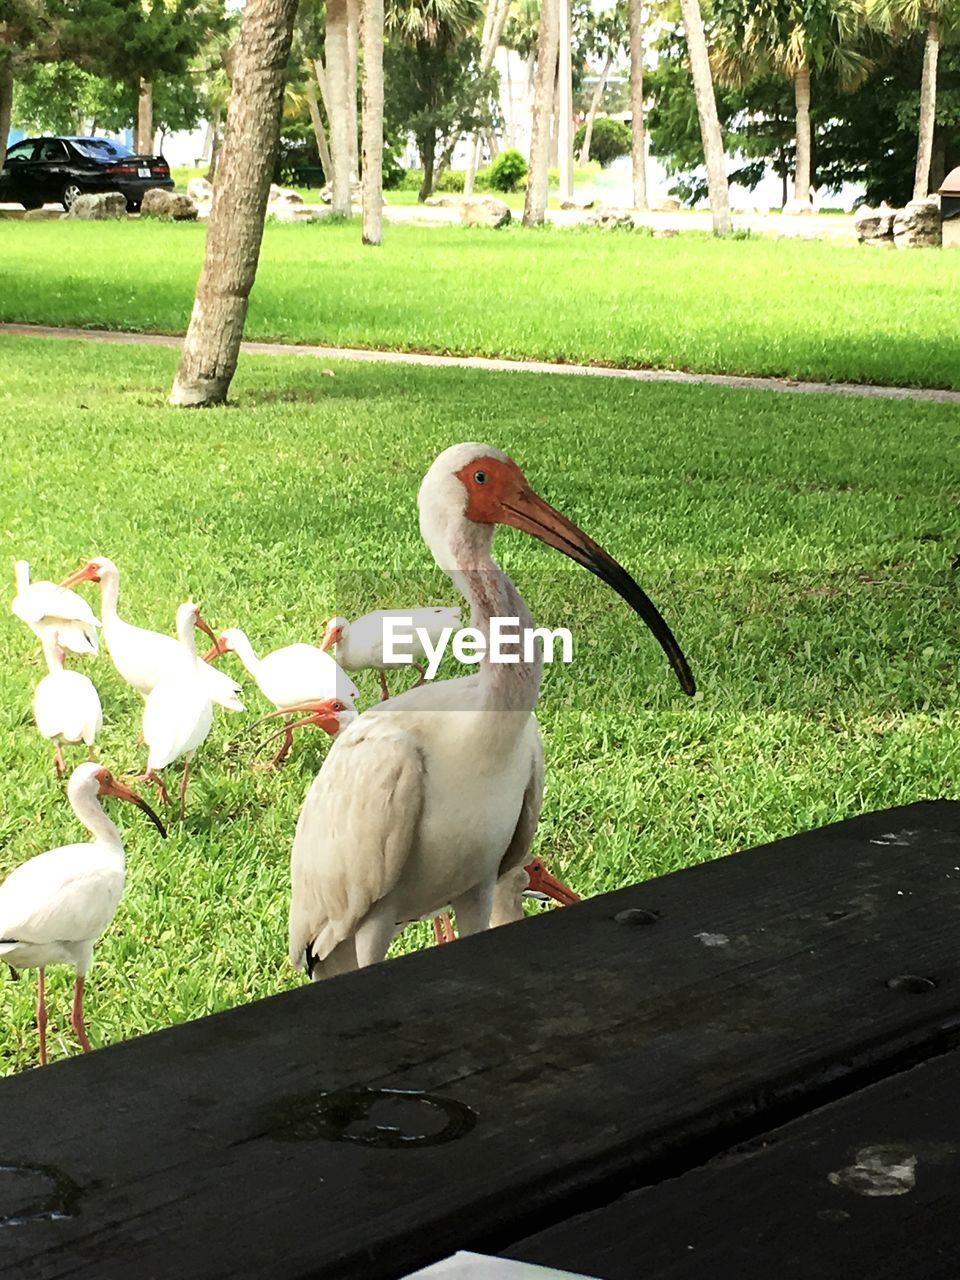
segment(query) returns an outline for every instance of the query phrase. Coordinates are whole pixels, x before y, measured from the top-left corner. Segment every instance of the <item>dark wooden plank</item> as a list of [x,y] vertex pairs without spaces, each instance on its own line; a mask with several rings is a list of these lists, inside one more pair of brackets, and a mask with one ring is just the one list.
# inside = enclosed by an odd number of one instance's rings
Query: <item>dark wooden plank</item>
[[[395,1276],[463,1247],[495,1248],[643,1180],[664,1156],[684,1169],[724,1143],[739,1123],[764,1123],[786,1104],[802,1109],[860,1073],[885,1071],[906,1054],[932,1052],[960,1027],[960,803],[935,802],[865,817],[634,887],[549,915],[0,1082],[0,1165],[53,1167],[76,1189],[67,1212],[0,1229],[0,1277],[365,1277]],[[379,1097],[374,1121],[426,1137],[398,1147],[332,1139],[349,1118],[349,1088],[422,1090],[449,1104]],[[937,985],[918,995],[886,985],[901,972],[931,976]],[[319,1118],[319,1095],[341,1093]]]
[[860,1280],[956,1280],[960,1267],[960,1216],[957,1211],[957,1189],[960,1184],[960,1053],[954,1051],[825,1107],[685,1174],[623,1197],[607,1208],[579,1216],[510,1247],[506,1256],[608,1280],[702,1280],[706,1277],[735,1277],[739,1280]]

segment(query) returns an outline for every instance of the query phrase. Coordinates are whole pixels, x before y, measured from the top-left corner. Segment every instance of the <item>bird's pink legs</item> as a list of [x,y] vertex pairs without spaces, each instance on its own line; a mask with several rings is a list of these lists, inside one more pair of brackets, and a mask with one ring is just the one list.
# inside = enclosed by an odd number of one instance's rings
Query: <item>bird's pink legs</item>
[[412,663],[412,664],[419,674],[419,678],[413,687],[413,688],[417,688],[423,685],[426,679],[426,669],[418,663]]
[[456,940],[456,934],[449,913],[445,912],[433,919],[433,925],[436,945],[443,944]]
[[41,966],[38,970],[36,1019],[39,1037],[39,1059],[41,1067],[48,1064],[46,1041],[47,1015],[45,1000],[45,969]]
[[[551,898],[561,906],[571,905],[581,900],[580,896],[549,872],[540,858],[534,858],[525,868],[528,878],[528,891],[542,896]],[[448,912],[433,919],[433,924],[436,943],[441,944],[453,941],[457,936]]]
[[70,1020],[84,1053],[91,1052],[92,1048],[87,1035],[83,1013],[83,996],[85,980],[83,976],[78,975],[76,979],[73,1003]]
[[384,671],[381,668],[378,673],[381,689],[381,701],[389,699],[389,691],[385,677]]
[[165,805],[169,805],[170,801],[168,792],[165,784],[162,778],[153,770],[148,769],[143,774],[137,775],[131,780],[135,782],[145,782],[153,785],[157,787],[159,802]]
[[58,778],[62,778],[66,771],[66,766],[61,747],[59,743],[55,747],[54,764]]
[[284,762],[291,749],[293,742],[293,734],[292,730],[294,726],[291,718],[285,721],[284,727],[265,741],[257,750],[262,750],[267,743],[275,740],[277,736],[282,736],[283,740],[277,753],[271,761],[255,763],[253,767],[260,770],[268,770],[276,767]]
[[183,820],[185,812],[185,797],[190,771],[190,761],[185,759],[184,767],[179,789],[179,819]]

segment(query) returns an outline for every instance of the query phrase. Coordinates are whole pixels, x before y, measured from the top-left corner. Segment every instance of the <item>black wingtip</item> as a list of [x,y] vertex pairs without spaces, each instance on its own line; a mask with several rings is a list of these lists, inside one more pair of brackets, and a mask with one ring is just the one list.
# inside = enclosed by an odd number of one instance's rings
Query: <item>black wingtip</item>
[[318,960],[313,950],[313,943],[309,942],[305,949],[305,966],[309,978],[313,977],[313,971],[317,964]]

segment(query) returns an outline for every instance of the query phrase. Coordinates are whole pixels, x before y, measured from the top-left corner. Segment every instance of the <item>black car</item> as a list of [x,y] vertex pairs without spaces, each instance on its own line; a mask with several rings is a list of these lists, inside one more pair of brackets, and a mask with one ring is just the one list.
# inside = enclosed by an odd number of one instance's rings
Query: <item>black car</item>
[[0,173],[0,201],[18,202],[28,209],[37,208],[48,202],[60,202],[68,211],[79,195],[97,192],[118,191],[126,197],[128,210],[138,211],[144,192],[153,187],[174,189],[168,165],[162,156],[139,156],[118,142],[98,137],[43,137],[19,141],[8,148],[3,169]]

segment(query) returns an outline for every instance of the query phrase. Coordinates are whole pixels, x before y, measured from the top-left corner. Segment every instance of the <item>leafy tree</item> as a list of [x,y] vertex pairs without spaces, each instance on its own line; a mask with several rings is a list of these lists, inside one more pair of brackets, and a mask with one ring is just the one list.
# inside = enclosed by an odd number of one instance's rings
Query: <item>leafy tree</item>
[[488,174],[490,187],[498,191],[510,192],[515,191],[523,179],[527,176],[528,168],[526,161],[520,152],[514,148],[508,148],[499,154],[490,166]]
[[[600,117],[594,122],[590,144],[589,158],[596,160],[603,166],[610,164],[613,160],[631,153],[632,139],[630,127],[623,122],[604,117]],[[575,149],[581,150],[581,164],[584,160],[582,150],[588,125],[584,123],[577,131],[574,140]]]

